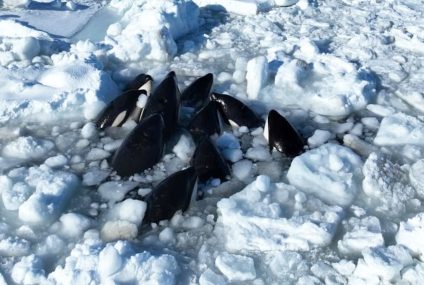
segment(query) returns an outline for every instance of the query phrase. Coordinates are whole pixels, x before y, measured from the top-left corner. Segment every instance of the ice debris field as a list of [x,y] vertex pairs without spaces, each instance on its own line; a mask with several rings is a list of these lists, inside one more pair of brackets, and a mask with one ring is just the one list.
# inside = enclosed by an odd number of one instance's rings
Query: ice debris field
[[[94,0],[0,0],[0,284],[254,284],[424,284],[424,2],[419,0],[125,0],[98,1]],[[285,116],[307,143],[303,152],[293,159],[275,150],[270,153],[264,128],[228,127],[212,140],[232,171],[229,179],[210,179],[197,185],[197,198],[184,213],[179,211],[168,220],[142,226],[147,203],[137,197],[147,196],[157,184],[170,175],[189,166],[196,144],[187,131],[182,133],[155,167],[128,177],[119,177],[108,162],[136,123],[130,119],[121,127],[96,129],[95,118],[137,74],[146,73],[154,78],[155,87],[170,70],[175,71],[179,87],[182,91],[194,80],[208,73],[215,75],[212,90],[238,98],[264,119],[272,108]]]

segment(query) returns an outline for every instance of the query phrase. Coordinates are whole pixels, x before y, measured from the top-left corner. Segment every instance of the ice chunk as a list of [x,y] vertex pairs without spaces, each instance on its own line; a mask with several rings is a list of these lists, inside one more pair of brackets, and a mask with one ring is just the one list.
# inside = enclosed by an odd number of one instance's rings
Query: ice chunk
[[189,161],[193,155],[195,148],[194,142],[190,136],[185,134],[180,136],[180,138],[176,145],[174,146],[172,150],[176,155],[178,157],[182,160],[185,161]]
[[172,255],[156,253],[154,255],[146,251],[135,250],[130,243],[121,241],[114,243],[105,243],[100,240],[94,234],[91,236],[87,236],[82,242],[75,245],[70,254],[65,260],[64,264],[56,267],[55,270],[48,275],[48,280],[55,284],[127,284],[131,283],[138,284],[151,284],[172,285],[176,284],[179,268],[176,260]]
[[246,92],[250,99],[257,99],[259,93],[262,88],[266,83],[268,79],[268,63],[267,58],[263,56],[259,56],[250,60],[247,64],[247,72],[246,76],[247,84],[247,88]]
[[414,163],[410,169],[409,173],[409,177],[412,185],[415,189],[417,193],[420,197],[424,197],[424,159],[421,159]]
[[85,124],[81,130],[81,136],[86,139],[91,139],[97,137],[97,132],[95,124],[93,122],[89,122]]
[[59,227],[58,232],[59,232],[61,236],[68,238],[78,238],[91,226],[91,222],[88,218],[83,215],[75,213],[66,213],[61,216],[59,220]]
[[275,86],[271,87],[261,94],[261,98],[271,106],[278,104],[281,106],[297,106],[303,109],[312,111],[317,114],[334,117],[344,117],[355,111],[363,109],[374,97],[376,92],[375,88],[376,82],[367,75],[367,71],[363,70],[357,70],[353,64],[344,59],[328,54],[317,54],[311,59],[308,52],[306,60],[312,60],[308,63],[298,59],[289,60],[279,67],[275,79]]
[[125,221],[119,220],[116,220],[112,221],[108,221],[104,224],[102,228],[101,233],[102,238],[106,241],[127,240],[135,239],[137,237],[138,233],[138,226],[133,223],[123,220]]
[[201,275],[199,279],[199,285],[227,285],[227,283],[222,275],[220,275],[209,269],[206,269]]
[[319,130],[315,130],[314,135],[308,138],[308,143],[311,148],[314,148],[322,145],[327,142],[332,138],[334,138],[334,135],[328,131],[317,129]]
[[212,6],[214,5],[223,7],[227,12],[234,13],[242,15],[255,15],[262,9],[257,1],[241,0],[194,0],[195,3],[201,7],[208,6]]
[[384,240],[382,235],[381,228],[379,220],[375,217],[369,216],[371,217],[365,217],[361,219],[354,217],[350,218],[344,225],[346,230],[346,233],[341,240],[338,241],[338,247],[341,253],[347,255],[354,255],[352,256],[360,255],[363,250],[367,248],[382,246],[384,245]]
[[108,201],[115,202],[123,200],[126,194],[138,186],[138,182],[128,181],[109,181],[104,183],[99,186],[98,191],[101,197],[106,200]]
[[96,168],[95,168],[88,170],[83,176],[83,180],[82,184],[86,186],[91,186],[98,185],[110,175],[110,171],[108,170],[103,170]]
[[396,235],[396,239],[397,243],[406,247],[411,251],[413,255],[419,256],[421,260],[423,259],[424,249],[424,242],[422,238],[424,234],[424,213],[420,213],[415,216],[409,219],[405,222],[401,222],[399,228],[398,232]]
[[351,204],[360,186],[362,162],[359,156],[349,149],[339,145],[329,143],[315,149],[309,151],[295,158],[292,162],[288,172],[287,177],[291,184],[308,193],[313,194],[328,203],[343,206],[347,206]]
[[35,225],[42,225],[50,223],[55,219],[60,216],[70,198],[79,184],[78,178],[73,174],[62,171],[54,171],[48,168],[38,167],[32,167],[27,170],[27,177],[24,179],[26,184],[33,189],[33,192],[29,198],[19,206],[18,213],[21,220],[27,223]]
[[11,275],[13,281],[18,284],[39,284],[46,283],[45,273],[43,269],[43,265],[40,258],[32,254],[28,256],[23,257],[20,262],[17,262],[13,267]]
[[199,25],[199,8],[191,1],[184,1],[180,0],[167,2],[157,1],[147,1],[141,0],[133,1],[127,0],[123,2],[118,0],[113,0],[110,4],[110,8],[115,10],[121,15],[122,19],[109,27],[105,40],[112,48],[110,52],[114,57],[124,62],[139,62],[148,59],[163,61],[175,55],[177,51],[175,40],[197,28]]
[[232,165],[232,171],[235,177],[237,177],[239,180],[244,181],[249,178],[252,173],[252,171],[253,163],[249,160],[240,160]]
[[105,276],[109,276],[115,273],[121,269],[122,265],[122,259],[121,257],[113,245],[109,244],[107,244],[99,254],[99,257],[98,270],[100,274]]
[[3,236],[0,241],[0,254],[3,256],[13,257],[16,256],[25,256],[31,253],[31,244],[28,240],[14,236],[8,237],[6,238]]
[[122,202],[115,205],[110,209],[108,215],[110,220],[121,220],[127,221],[136,225],[141,225],[142,220],[143,220],[146,209],[147,204],[143,201],[131,199],[127,199]]
[[405,268],[402,272],[402,281],[407,282],[411,284],[423,284],[424,280],[424,263],[419,263],[415,265],[416,266]]
[[390,145],[400,145],[409,144],[420,145],[424,145],[424,120],[419,117],[414,117],[401,113],[395,113],[384,118],[381,123],[377,134],[374,140],[374,143],[381,146]]
[[[412,264],[412,258],[406,248],[397,244],[396,246],[368,248],[363,251],[363,259],[359,260],[353,276],[365,280],[372,279],[366,282],[372,281],[376,276],[386,281],[394,281],[400,277],[400,271],[406,266]],[[371,271],[374,274],[370,274]]]
[[409,184],[408,174],[398,165],[392,162],[384,154],[371,153],[363,166],[364,179],[362,184],[363,186],[363,190],[370,199],[367,203],[371,205],[369,206],[376,211],[381,213],[385,216],[401,216],[406,212],[408,204],[415,196],[415,190]]
[[218,202],[218,211],[219,215],[216,228],[217,236],[223,237],[227,249],[233,251],[246,250],[250,251],[289,250],[309,250],[310,248],[328,245],[331,241],[343,213],[342,207],[334,206],[328,206],[312,196],[299,196],[299,190],[292,186],[281,183],[275,184],[271,183],[264,176],[261,176],[241,191],[228,198]]
[[261,146],[256,146],[258,147],[253,147],[248,149],[245,156],[250,159],[254,161],[267,161],[271,160],[271,155],[268,148]]
[[9,143],[3,148],[2,153],[5,157],[13,158],[23,160],[29,160],[38,159],[42,158],[47,155],[49,151],[53,149],[54,143],[47,140],[37,139],[30,136],[25,137],[21,137]]
[[43,163],[45,164],[51,168],[59,168],[67,164],[68,160],[64,155],[60,154],[52,157],[50,157]]
[[227,277],[230,282],[237,281],[245,281],[252,280],[256,278],[256,272],[253,259],[247,256],[245,256],[223,252],[215,259],[215,264],[220,271]]
[[95,161],[104,159],[109,157],[110,155],[110,153],[102,149],[98,148],[92,148],[88,153],[86,158],[90,161]]

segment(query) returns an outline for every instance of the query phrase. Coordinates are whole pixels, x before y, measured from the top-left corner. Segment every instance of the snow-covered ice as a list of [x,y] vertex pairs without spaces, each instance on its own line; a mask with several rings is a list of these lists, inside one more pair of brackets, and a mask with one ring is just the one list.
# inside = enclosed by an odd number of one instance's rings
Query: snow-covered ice
[[233,251],[248,250],[252,251],[289,250],[308,250],[315,247],[325,246],[330,243],[343,214],[342,208],[335,206],[329,206],[312,197],[307,197],[297,189],[292,186],[281,183],[274,184],[269,182],[269,178],[265,176],[258,176],[254,181],[241,191],[226,199],[221,200],[218,204],[219,217],[216,230],[217,234],[223,238],[227,249]]
[[362,164],[361,158],[348,148],[338,145],[330,143],[309,151],[293,159],[287,177],[290,183],[307,193],[312,194],[322,199],[328,203],[343,206],[347,206],[351,204],[359,189],[362,176],[361,170]]
[[[424,284],[423,246],[424,180],[423,58],[424,52],[423,7],[419,1],[255,0],[106,0],[0,0],[0,284],[301,284]],[[228,94],[244,102],[264,120],[270,109],[275,109],[288,118],[307,143],[302,154],[293,159],[269,149],[262,127],[252,130],[239,126],[223,126],[223,134],[212,139],[231,170],[231,179],[212,179],[198,185],[197,201],[193,201],[186,212],[179,211],[168,221],[146,225],[142,221],[148,205],[143,199],[158,183],[173,173],[190,165],[197,142],[184,127],[193,109],[185,107],[180,112],[181,125],[165,149],[165,157],[151,169],[128,178],[117,176],[110,165],[112,156],[137,123],[129,119],[121,128],[96,129],[95,119],[100,110],[117,97],[132,79],[140,73],[148,73],[154,78],[153,89],[170,70],[175,71],[181,92],[195,79],[208,73],[214,74],[213,92]],[[144,107],[148,96],[138,97],[137,106]]]

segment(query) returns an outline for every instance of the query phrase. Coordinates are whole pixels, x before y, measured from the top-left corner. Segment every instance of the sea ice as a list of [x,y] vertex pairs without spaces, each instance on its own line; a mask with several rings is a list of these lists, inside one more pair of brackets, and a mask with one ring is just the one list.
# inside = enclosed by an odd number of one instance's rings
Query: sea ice
[[407,210],[408,204],[415,196],[415,190],[410,185],[407,172],[401,166],[390,161],[386,155],[375,153],[371,153],[365,163],[364,162],[363,171],[364,179],[362,185],[363,190],[369,199],[367,201],[370,208],[384,216],[397,217],[402,216]]
[[327,203],[343,206],[349,206],[353,200],[360,186],[362,175],[361,171],[362,163],[361,158],[348,148],[339,145],[328,143],[317,148],[306,152],[293,160],[287,174],[287,177],[290,183],[307,193],[315,195]]
[[53,149],[54,143],[48,140],[44,140],[35,138],[30,136],[25,137],[20,137],[4,146],[1,154],[5,157],[12,158],[22,160],[34,160],[42,158],[47,155],[49,151]]
[[[164,2],[160,1],[150,1],[142,0],[132,1],[128,0],[124,1],[112,0],[109,6],[121,15],[121,20],[109,26],[105,39],[105,43],[111,46],[110,54],[123,62],[140,62],[146,59],[164,61],[175,55],[177,51],[175,40],[184,35],[196,29],[199,25],[199,8],[192,1],[176,0]],[[142,4],[143,9],[139,9]]]
[[215,230],[218,236],[223,237],[226,248],[232,251],[246,250],[250,251],[287,250],[308,250],[312,248],[328,245],[331,241],[343,213],[342,207],[334,206],[329,206],[312,197],[299,196],[297,188],[282,183],[272,184],[267,176],[260,176],[241,191],[217,203],[219,216]]
[[75,245],[70,254],[66,259],[63,266],[59,266],[52,272],[48,276],[49,281],[59,284],[110,284],[134,282],[138,284],[151,284],[172,285],[176,282],[179,271],[179,267],[176,260],[172,255],[156,253],[154,255],[146,251],[135,250],[128,242],[120,241],[113,243],[104,243],[94,234],[86,236],[82,242]]
[[396,235],[396,239],[397,243],[404,246],[409,249],[414,256],[418,256],[423,261],[424,247],[424,242],[422,238],[424,231],[424,213],[420,213],[415,216],[400,224],[398,233]]
[[228,278],[230,282],[237,281],[244,281],[253,280],[256,276],[256,272],[253,259],[247,256],[245,256],[223,252],[215,259],[215,264],[220,271]]
[[421,159],[414,163],[411,167],[409,171],[409,176],[411,183],[411,184],[415,189],[417,193],[420,197],[424,197],[424,159]]
[[407,249],[400,245],[396,245],[394,246],[369,248],[362,251],[363,259],[359,259],[357,266],[351,278],[350,282],[355,282],[354,280],[357,278],[363,279],[366,284],[377,281],[380,278],[387,282],[393,281],[400,278],[400,273],[402,269],[412,263],[412,258]]
[[285,63],[279,67],[275,79],[275,86],[267,89],[260,98],[274,107],[276,101],[283,106],[296,106],[306,110],[310,110],[317,114],[336,118],[340,117],[344,117],[355,111],[363,109],[374,98],[375,92],[375,82],[363,75],[366,71],[356,69],[353,64],[343,59],[330,55],[319,54],[313,58],[311,63],[301,59],[294,59]]
[[263,56],[259,56],[250,60],[247,64],[247,72],[246,76],[247,84],[247,88],[246,93],[250,99],[257,99],[260,91],[266,83],[268,79],[268,63],[267,58]]
[[360,218],[353,217],[343,223],[346,233],[338,243],[338,248],[341,253],[345,255],[355,256],[359,256],[364,249],[373,247],[384,246],[384,240],[382,235],[381,228],[379,220],[375,217],[370,216],[358,219]]
[[396,113],[383,118],[380,127],[374,140],[375,144],[380,146],[395,145],[405,145],[403,144],[424,145],[424,120],[419,117],[415,117],[402,113]]
[[2,199],[6,209],[14,210],[18,210],[20,220],[26,223],[34,225],[42,225],[50,223],[60,216],[69,199],[79,185],[79,180],[74,174],[62,171],[54,171],[47,167],[40,167],[22,168],[10,171],[8,176],[2,176],[1,182],[9,184],[3,195],[7,199]]

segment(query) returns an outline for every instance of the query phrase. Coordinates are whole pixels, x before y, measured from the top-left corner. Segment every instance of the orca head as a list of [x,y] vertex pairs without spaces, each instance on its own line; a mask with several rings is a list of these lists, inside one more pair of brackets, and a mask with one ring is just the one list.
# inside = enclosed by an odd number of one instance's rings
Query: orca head
[[267,123],[268,129],[268,139],[270,151],[274,148],[278,151],[284,154],[289,157],[293,157],[299,155],[303,150],[304,146],[304,142],[302,138],[298,133],[294,127],[289,123],[287,119],[275,110],[271,110],[268,115]]
[[191,164],[195,169],[200,181],[204,182],[210,178],[214,177],[224,180],[228,179],[231,173],[227,163],[221,155],[218,150],[212,142],[208,136],[204,136],[200,141],[196,149],[192,159]]
[[164,144],[163,138],[164,126],[164,122],[161,114],[154,114],[144,120],[134,128],[124,140],[121,145],[115,153],[112,159],[111,164],[112,168],[121,176],[129,176],[143,171],[155,165],[161,158],[163,154]]
[[220,121],[217,107],[217,103],[211,100],[207,105],[200,110],[195,115],[189,124],[188,128],[192,135],[195,137],[206,135],[210,136],[216,134],[220,135],[221,131],[221,125]]
[[127,86],[123,89],[127,91],[130,90],[144,90],[148,91],[148,94],[150,94],[152,87],[153,78],[150,75],[142,73],[142,74],[137,75],[129,84],[128,82]]
[[115,99],[109,103],[109,104],[105,109],[101,111],[96,120],[96,127],[100,129],[104,129],[111,126],[115,127],[119,127],[123,125],[130,116],[136,107],[136,103],[140,94],[141,94],[145,91],[139,90],[130,90],[123,93]]
[[231,96],[214,92],[211,95],[212,100],[218,103],[220,112],[221,112],[227,124],[236,125],[240,127],[245,126],[249,128],[255,128],[259,127],[263,125],[263,120],[252,110],[245,104],[241,101]]
[[190,107],[194,107],[195,109],[199,109],[203,107],[206,103],[212,87],[213,83],[213,73],[209,73],[192,82],[181,94],[181,99],[186,105]]
[[171,71],[165,78],[157,87],[153,92],[148,98],[140,117],[140,121],[142,121],[149,116],[158,113],[162,114],[165,125],[165,136],[167,140],[174,132],[178,124],[179,116],[180,103],[178,86],[176,81],[175,72]]
[[194,167],[190,167],[174,173],[159,183],[146,198],[147,207],[145,215],[143,219],[143,224],[156,223],[160,221],[172,218],[175,213],[180,210],[185,211],[188,209],[193,196],[196,192],[197,178]]

